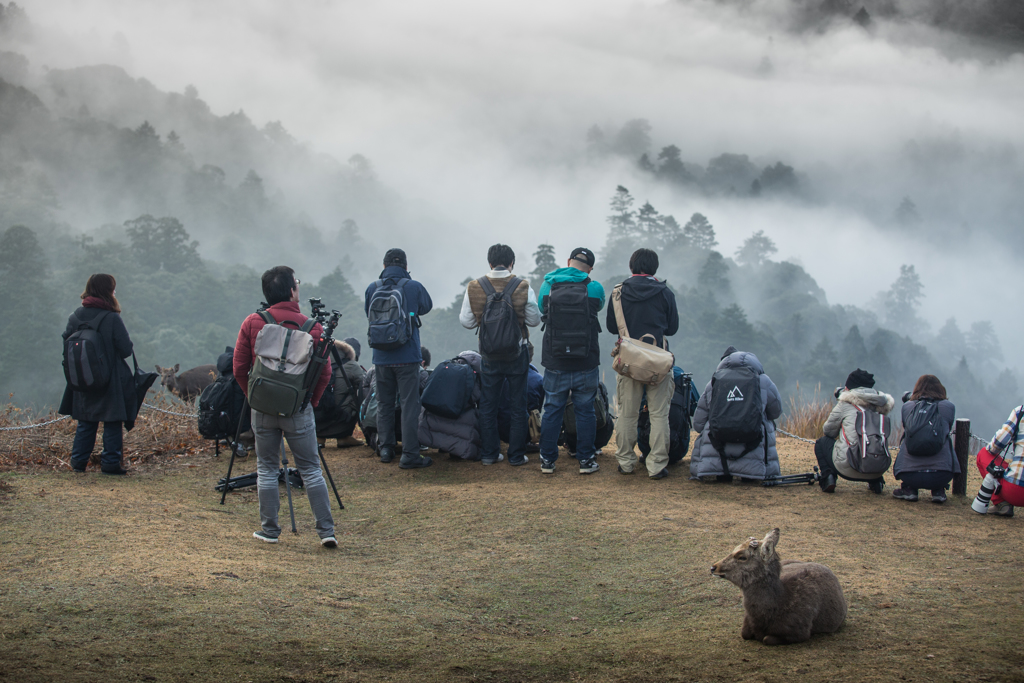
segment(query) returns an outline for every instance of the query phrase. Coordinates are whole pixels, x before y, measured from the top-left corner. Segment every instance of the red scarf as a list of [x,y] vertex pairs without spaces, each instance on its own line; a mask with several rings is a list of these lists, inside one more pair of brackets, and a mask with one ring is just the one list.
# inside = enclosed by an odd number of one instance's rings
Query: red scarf
[[82,299],[82,306],[88,308],[98,308],[110,311],[115,311],[115,310],[112,304],[106,300],[95,296],[89,296]]

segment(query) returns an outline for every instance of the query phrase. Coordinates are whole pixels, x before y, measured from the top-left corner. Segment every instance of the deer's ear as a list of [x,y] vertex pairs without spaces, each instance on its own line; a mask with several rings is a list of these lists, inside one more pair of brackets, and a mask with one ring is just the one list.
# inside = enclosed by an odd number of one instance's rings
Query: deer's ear
[[178,372],[180,368],[180,364],[175,364],[174,369],[173,367],[173,372],[176,373]]
[[780,531],[777,527],[768,532],[762,541],[760,550],[762,555],[767,558],[768,557],[775,553],[775,548],[780,536]]

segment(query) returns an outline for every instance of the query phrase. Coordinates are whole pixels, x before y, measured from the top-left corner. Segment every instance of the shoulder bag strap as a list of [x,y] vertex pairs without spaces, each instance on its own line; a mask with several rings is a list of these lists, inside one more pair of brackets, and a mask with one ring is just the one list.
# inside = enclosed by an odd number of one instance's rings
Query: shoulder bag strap
[[621,293],[622,285],[618,284],[613,290],[612,298],[618,326],[619,336],[622,338],[630,338],[630,336],[625,322],[623,310],[621,303]]

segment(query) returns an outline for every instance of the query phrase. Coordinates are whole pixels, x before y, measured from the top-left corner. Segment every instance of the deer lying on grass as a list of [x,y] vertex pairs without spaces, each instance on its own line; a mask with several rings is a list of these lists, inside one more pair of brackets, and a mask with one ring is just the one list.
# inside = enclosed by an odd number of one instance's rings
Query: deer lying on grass
[[741,634],[744,639],[757,639],[767,646],[807,641],[813,633],[828,633],[837,631],[846,619],[847,605],[838,579],[828,567],[817,563],[792,560],[781,561],[775,549],[781,532],[776,527],[760,541],[752,537],[739,545],[726,557],[711,567],[712,575],[729,580],[742,589],[745,613]]
[[203,389],[214,381],[217,376],[216,365],[204,365],[195,367],[177,375],[180,365],[176,364],[171,368],[166,368],[156,365],[157,372],[161,375],[161,385],[166,387],[184,401],[191,402],[201,393]]

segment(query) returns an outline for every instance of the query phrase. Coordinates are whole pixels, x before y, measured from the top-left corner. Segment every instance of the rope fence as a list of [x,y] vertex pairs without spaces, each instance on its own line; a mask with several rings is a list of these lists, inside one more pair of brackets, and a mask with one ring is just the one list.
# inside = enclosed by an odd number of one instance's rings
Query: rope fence
[[[34,424],[0,428],[0,432],[22,431],[40,428],[66,420],[71,418],[66,415],[58,418],[39,423]],[[160,408],[144,402],[142,407],[169,415],[194,419],[198,419],[198,413],[184,413],[171,411]]]

